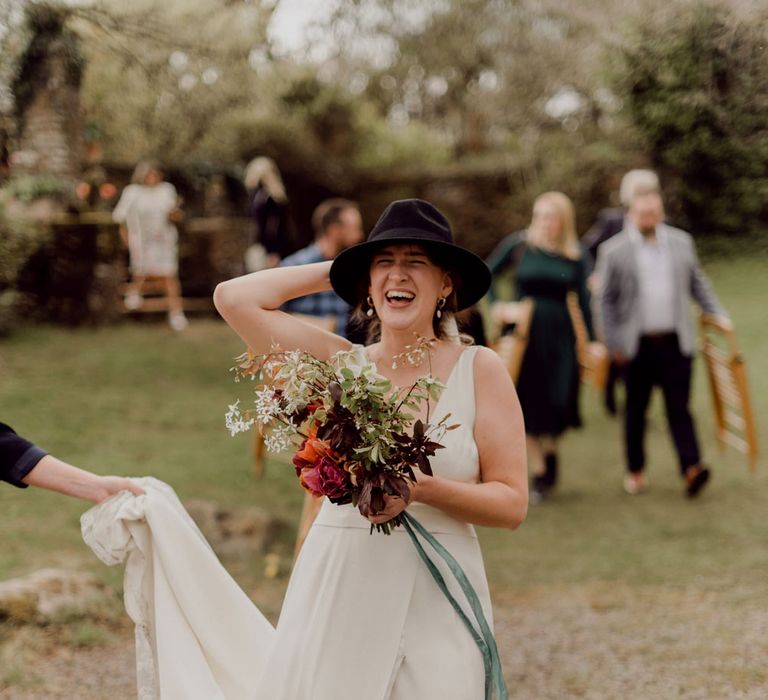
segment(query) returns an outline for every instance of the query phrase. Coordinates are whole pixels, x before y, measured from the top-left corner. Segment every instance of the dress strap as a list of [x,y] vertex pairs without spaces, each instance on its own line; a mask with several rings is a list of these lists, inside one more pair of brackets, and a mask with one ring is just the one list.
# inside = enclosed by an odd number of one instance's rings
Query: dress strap
[[449,389],[452,390],[455,400],[452,412],[469,426],[474,424],[475,412],[474,362],[475,357],[479,346],[469,346],[464,349],[459,357]]

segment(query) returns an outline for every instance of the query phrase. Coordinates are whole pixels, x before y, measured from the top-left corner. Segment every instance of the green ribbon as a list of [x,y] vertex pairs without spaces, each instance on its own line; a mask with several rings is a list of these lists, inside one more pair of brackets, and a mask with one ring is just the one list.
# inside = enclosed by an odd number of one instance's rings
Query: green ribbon
[[[414,544],[416,549],[435,581],[458,615],[467,627],[481,652],[485,670],[485,700],[508,700],[508,693],[501,669],[501,664],[495,639],[485,616],[478,596],[462,567],[446,548],[411,515],[404,511],[401,515],[402,523]],[[465,595],[477,623],[477,628],[448,589],[445,579],[420,542],[420,535],[437,553],[445,561]]]

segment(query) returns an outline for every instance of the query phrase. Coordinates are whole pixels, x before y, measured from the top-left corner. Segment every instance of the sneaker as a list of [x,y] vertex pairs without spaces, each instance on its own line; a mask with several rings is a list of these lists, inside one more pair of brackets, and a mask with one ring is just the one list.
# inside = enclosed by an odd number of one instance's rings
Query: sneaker
[[172,329],[176,331],[181,331],[185,330],[189,326],[188,321],[185,315],[182,311],[178,311],[169,313],[168,322]]
[[630,495],[638,495],[648,490],[648,480],[642,472],[628,472],[625,476],[623,482],[623,487],[625,492]]
[[135,292],[130,292],[125,296],[124,301],[125,308],[130,311],[137,310],[143,305],[143,299],[140,293],[133,291]]

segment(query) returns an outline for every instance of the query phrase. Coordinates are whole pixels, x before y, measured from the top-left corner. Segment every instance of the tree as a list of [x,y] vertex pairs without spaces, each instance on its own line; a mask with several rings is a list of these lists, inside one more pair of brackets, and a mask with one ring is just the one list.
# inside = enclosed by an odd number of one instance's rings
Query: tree
[[656,166],[665,177],[665,184],[676,208],[684,214],[684,224],[699,232],[736,234],[764,227],[768,219],[768,55],[768,15],[754,10],[749,14],[729,9],[726,4],[697,4],[664,16],[663,21],[648,16],[637,24],[627,38],[617,82],[619,91],[625,96],[627,112],[646,143]]
[[267,3],[221,3],[214,0],[140,0],[127,5],[117,0],[109,0],[93,7],[81,7],[74,11],[72,24],[83,38],[87,61],[83,90],[83,102],[90,133],[105,143],[105,157],[112,161],[130,163],[143,156],[153,155],[171,163],[203,159],[209,154],[219,155],[216,145],[224,133],[224,120],[239,110],[248,109],[257,114],[272,109],[271,91],[263,70],[272,60],[266,38],[266,29],[272,10]]

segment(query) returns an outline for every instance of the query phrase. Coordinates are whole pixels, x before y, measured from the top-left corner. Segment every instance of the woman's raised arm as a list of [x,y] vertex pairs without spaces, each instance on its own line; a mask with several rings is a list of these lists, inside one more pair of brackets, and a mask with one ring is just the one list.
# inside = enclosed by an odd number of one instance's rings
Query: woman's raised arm
[[229,280],[216,286],[213,297],[216,308],[228,324],[248,345],[255,354],[266,354],[275,344],[284,350],[305,350],[321,360],[326,360],[340,350],[351,348],[350,342],[334,333],[328,332],[279,310],[282,305],[291,299],[310,294],[330,290],[329,272],[331,261],[318,263],[288,267],[272,268]]

